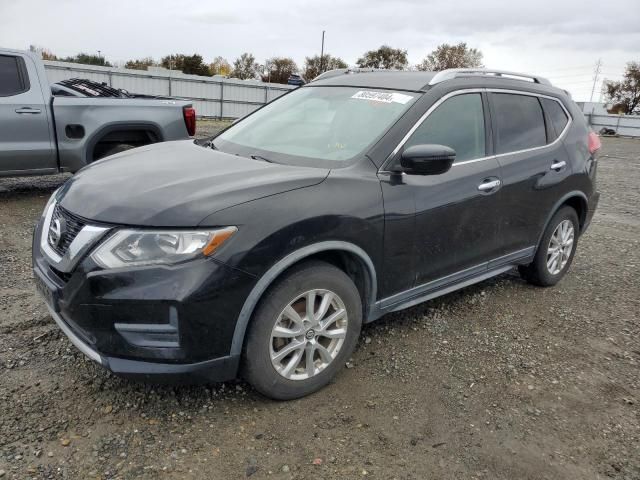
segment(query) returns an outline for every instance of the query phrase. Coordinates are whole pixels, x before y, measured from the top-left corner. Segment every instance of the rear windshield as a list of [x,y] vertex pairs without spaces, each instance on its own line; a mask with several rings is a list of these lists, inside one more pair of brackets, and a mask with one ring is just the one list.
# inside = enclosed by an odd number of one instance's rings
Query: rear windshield
[[274,162],[323,167],[336,167],[365,152],[367,148],[380,138],[414,102],[418,94],[414,93],[383,90],[369,90],[347,87],[302,87],[268,105],[225,131],[213,140],[213,146],[219,150],[248,157],[255,156]]

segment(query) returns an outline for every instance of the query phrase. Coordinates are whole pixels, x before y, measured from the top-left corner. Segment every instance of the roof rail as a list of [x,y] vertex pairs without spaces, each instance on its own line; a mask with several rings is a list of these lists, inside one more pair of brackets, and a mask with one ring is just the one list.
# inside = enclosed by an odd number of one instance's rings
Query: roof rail
[[324,72],[317,76],[311,81],[321,80],[341,75],[347,74],[364,73],[368,72],[387,71],[391,70],[384,69],[368,68],[370,67],[361,68],[355,67],[357,68],[347,68],[335,69]]
[[436,73],[429,83],[430,86],[458,77],[465,76],[483,75],[499,77],[506,77],[516,79],[525,79],[536,83],[550,86],[551,82],[547,79],[543,77],[521,73],[507,71],[479,68],[462,68],[458,69],[447,69]]

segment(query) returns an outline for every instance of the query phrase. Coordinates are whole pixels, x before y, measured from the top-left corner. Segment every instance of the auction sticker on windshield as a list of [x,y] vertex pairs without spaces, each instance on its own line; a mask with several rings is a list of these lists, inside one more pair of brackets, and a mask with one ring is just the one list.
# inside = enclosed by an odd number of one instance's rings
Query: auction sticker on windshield
[[364,91],[359,91],[350,98],[359,99],[379,102],[386,103],[396,103],[405,104],[410,101],[414,97],[395,92],[386,92]]

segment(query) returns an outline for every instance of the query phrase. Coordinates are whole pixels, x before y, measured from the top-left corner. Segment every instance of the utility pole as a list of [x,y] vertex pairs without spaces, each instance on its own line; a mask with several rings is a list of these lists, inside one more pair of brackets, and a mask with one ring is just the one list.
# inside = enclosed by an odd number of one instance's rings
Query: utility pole
[[323,72],[323,60],[324,46],[325,32],[323,29],[322,34],[321,52],[320,59],[320,74],[324,73]]
[[603,63],[602,65],[602,59],[598,59],[594,71],[593,84],[591,93],[590,102],[593,102],[593,98],[597,81],[599,77]]

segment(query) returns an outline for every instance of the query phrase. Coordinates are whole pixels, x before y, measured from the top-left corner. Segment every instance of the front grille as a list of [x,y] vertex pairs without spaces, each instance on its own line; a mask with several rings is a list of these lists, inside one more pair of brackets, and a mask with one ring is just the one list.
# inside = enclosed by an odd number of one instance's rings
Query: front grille
[[80,231],[85,225],[83,220],[60,207],[60,205],[56,205],[53,212],[50,226],[53,226],[56,221],[58,221],[61,227],[61,235],[58,242],[53,242],[51,233],[48,233],[48,242],[52,249],[61,256],[64,256],[72,242]]

